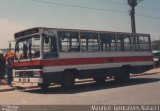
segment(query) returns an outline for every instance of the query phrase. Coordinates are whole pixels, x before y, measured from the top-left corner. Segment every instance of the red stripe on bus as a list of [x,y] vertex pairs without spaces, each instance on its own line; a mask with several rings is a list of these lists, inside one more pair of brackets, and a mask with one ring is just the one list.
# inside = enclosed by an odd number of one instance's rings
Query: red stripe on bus
[[43,65],[41,60],[30,60],[32,61],[28,61],[22,62],[24,61],[20,62],[22,61],[16,62],[14,63],[14,67],[25,66],[34,66]]
[[110,63],[114,63],[129,62],[138,62],[147,61],[151,61],[154,59],[150,56],[145,56],[141,57],[111,57],[95,58],[77,58],[67,59],[51,60],[45,60],[43,63],[44,66],[58,66],[73,65],[82,65],[86,64],[84,65],[89,64],[101,64]]
[[104,57],[98,58],[100,57],[95,58],[97,57],[93,58],[73,58],[61,59],[45,60],[38,60],[40,61],[36,60],[31,61],[16,63],[14,64],[15,68],[17,66],[33,66],[37,65],[50,66],[59,66],[74,65],[82,65],[86,64],[84,65],[91,64],[98,64],[113,63],[131,62],[142,62],[153,61],[153,57],[151,56],[135,56],[131,57]]

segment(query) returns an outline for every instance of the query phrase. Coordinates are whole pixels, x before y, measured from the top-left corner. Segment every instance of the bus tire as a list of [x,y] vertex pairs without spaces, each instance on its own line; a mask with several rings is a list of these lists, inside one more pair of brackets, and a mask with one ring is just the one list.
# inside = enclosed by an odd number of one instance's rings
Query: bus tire
[[44,89],[48,89],[48,88],[50,84],[51,83],[39,83],[38,85],[41,89],[46,90]]
[[114,77],[115,81],[120,82],[128,82],[130,78],[130,67],[128,66],[124,67],[122,67],[119,74],[115,75]]
[[72,89],[74,87],[75,81],[75,71],[71,70],[68,70],[64,71],[62,82],[62,86],[63,88],[69,90],[67,89]]
[[93,80],[97,82],[95,83],[104,83],[106,79],[106,77],[104,76],[100,76],[102,77],[93,77]]

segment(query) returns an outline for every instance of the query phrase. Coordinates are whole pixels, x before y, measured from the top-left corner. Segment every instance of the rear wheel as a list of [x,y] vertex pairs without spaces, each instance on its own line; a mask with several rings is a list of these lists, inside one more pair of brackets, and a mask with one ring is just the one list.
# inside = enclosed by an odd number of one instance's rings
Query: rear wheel
[[106,79],[106,77],[104,76],[100,77],[93,77],[93,80],[95,80],[97,84],[98,83],[104,83]]
[[69,70],[65,71],[64,72],[62,82],[62,87],[64,87],[66,89],[72,89],[74,87],[75,81],[75,71]]
[[122,67],[119,74],[115,75],[114,77],[115,81],[120,82],[128,82],[130,78],[130,67],[128,66],[126,67]]

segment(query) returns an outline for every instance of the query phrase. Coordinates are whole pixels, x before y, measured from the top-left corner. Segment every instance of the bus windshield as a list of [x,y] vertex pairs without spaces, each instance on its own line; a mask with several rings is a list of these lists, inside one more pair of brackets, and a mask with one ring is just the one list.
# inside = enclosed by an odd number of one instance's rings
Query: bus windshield
[[31,59],[40,58],[40,44],[41,44],[40,40],[40,36],[38,35],[33,35],[35,36],[31,36],[24,38],[20,39],[16,42],[15,53],[15,60],[22,60]]

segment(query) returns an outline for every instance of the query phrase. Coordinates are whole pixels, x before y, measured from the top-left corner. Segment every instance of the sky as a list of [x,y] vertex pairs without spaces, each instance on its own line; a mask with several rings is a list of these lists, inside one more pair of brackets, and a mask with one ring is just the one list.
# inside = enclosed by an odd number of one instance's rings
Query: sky
[[[34,27],[39,27],[62,28],[77,29],[96,30],[110,31],[127,32],[131,32],[131,24],[130,20],[129,11],[130,7],[127,3],[127,0],[0,0],[0,49],[4,48],[8,48],[8,41],[14,40],[14,33],[26,29]],[[153,40],[160,40],[160,0],[142,0],[136,8],[136,29],[138,33],[150,33]]]

